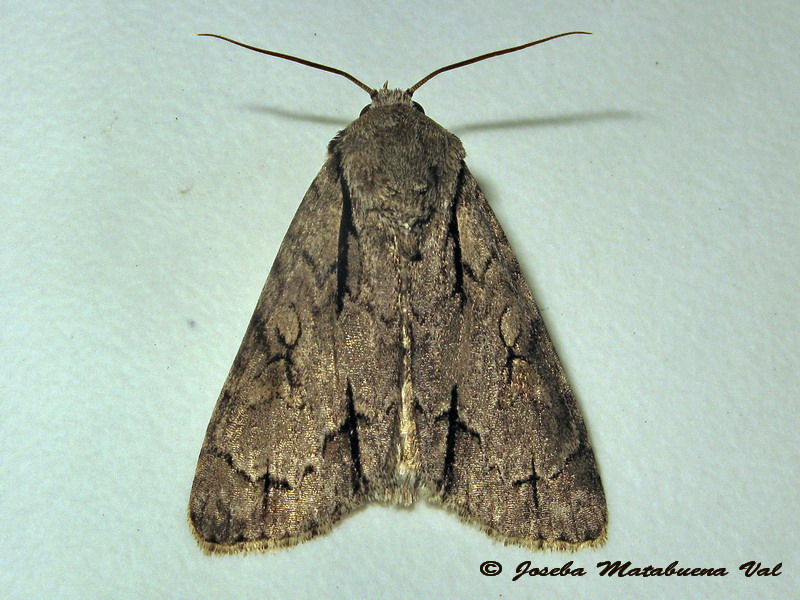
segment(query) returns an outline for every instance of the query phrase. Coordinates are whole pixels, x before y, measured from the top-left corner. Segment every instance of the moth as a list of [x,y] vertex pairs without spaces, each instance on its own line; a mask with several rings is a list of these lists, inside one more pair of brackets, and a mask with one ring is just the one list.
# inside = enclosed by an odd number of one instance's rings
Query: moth
[[409,504],[420,498],[441,505],[501,541],[533,548],[575,549],[604,543],[608,511],[583,419],[539,312],[501,227],[464,161],[465,152],[459,139],[424,114],[412,94],[432,77],[447,70],[579,32],[569,32],[440,68],[407,90],[370,88],[344,71],[207,34],[253,50],[343,75],[367,91],[372,103],[329,143],[327,159],[305,196],[285,236],[210,421],[198,462],[189,505],[189,521],[200,546],[209,552],[266,550],[294,545],[330,530],[343,516],[368,501]]

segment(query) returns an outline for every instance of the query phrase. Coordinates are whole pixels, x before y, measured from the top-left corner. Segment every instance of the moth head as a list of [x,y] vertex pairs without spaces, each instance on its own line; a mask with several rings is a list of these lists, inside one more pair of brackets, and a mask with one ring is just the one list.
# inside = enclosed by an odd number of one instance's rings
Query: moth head
[[371,103],[364,107],[361,111],[359,116],[362,116],[374,108],[391,105],[406,105],[423,114],[426,113],[420,104],[412,100],[412,95],[408,90],[392,89],[388,89],[388,81],[383,87],[373,91],[371,94]]

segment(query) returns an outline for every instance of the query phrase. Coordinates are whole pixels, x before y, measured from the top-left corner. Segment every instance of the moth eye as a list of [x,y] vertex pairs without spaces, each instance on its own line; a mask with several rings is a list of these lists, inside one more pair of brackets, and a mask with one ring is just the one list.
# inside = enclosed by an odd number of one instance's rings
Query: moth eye
[[359,115],[360,116],[362,116],[371,109],[371,105],[366,105],[361,111]]
[[420,104],[416,102],[412,102],[412,107],[419,112],[423,114],[425,114],[425,112],[423,108]]

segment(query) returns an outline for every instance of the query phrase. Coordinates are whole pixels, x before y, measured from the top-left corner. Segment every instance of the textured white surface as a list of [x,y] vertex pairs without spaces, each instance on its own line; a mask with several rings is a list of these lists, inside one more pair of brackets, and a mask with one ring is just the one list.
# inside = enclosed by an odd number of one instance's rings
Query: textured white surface
[[[790,597],[800,581],[794,523],[798,504],[800,305],[800,143],[800,11],[795,1],[561,2],[247,2],[225,3],[4,3],[0,97],[1,354],[3,411],[0,510],[0,596],[8,598],[619,598]],[[189,488],[207,420],[292,213],[324,159],[325,145],[369,100],[361,90],[339,78],[193,35],[206,30],[344,68],[371,85],[408,86],[436,66],[574,28],[596,35],[570,38],[440,76],[415,94],[429,116],[457,134],[522,263],[580,400],[604,478],[611,520],[607,547],[569,556],[505,548],[436,508],[368,508],[342,522],[332,535],[272,555],[206,557],[195,545],[184,519]],[[726,566],[731,574],[722,578],[600,578],[594,563],[620,559],[640,565]],[[583,577],[509,579],[517,562],[556,566],[570,559],[589,572]],[[736,569],[745,560],[785,564],[781,577],[745,579]],[[488,558],[503,562],[502,576],[483,578],[477,567]]]

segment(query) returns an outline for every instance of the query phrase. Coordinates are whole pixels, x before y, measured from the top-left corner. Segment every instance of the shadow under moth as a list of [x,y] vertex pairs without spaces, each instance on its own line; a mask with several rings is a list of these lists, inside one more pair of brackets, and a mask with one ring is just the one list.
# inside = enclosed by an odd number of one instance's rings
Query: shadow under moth
[[607,507],[583,419],[535,303],[501,227],[467,166],[461,141],[427,116],[411,94],[430,78],[447,70],[578,32],[570,32],[440,68],[407,90],[372,89],[343,71],[208,34],[256,51],[343,75],[370,93],[372,103],[328,144],[328,158],[306,194],[285,236],[212,416],[199,457],[189,505],[190,526],[203,549],[209,552],[264,550],[290,546],[327,532],[338,520],[367,501],[409,504],[419,497],[441,505],[501,541],[533,548],[574,549],[602,544],[606,536]]

